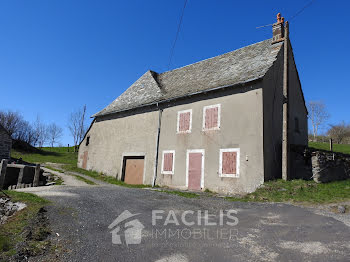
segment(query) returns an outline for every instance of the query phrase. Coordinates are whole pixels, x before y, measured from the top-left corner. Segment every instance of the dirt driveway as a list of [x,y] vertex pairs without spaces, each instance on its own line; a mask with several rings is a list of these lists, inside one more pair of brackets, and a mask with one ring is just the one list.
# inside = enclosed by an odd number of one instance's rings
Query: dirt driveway
[[[330,214],[304,208],[283,204],[230,202],[223,199],[211,197],[202,197],[198,199],[189,199],[174,195],[143,189],[135,189],[103,184],[92,186],[80,184],[76,186],[56,186],[21,189],[33,192],[46,198],[54,203],[48,207],[48,214],[53,232],[51,240],[57,247],[57,257],[52,258],[53,261],[250,261],[348,261],[350,250],[350,214],[344,215],[341,221],[334,219]],[[123,213],[119,224],[115,219]],[[220,221],[220,213],[224,214],[222,225]],[[113,228],[108,227],[115,220]],[[41,261],[48,261],[47,257]],[[232,222],[229,226],[226,221]],[[135,244],[140,239],[140,244]]]

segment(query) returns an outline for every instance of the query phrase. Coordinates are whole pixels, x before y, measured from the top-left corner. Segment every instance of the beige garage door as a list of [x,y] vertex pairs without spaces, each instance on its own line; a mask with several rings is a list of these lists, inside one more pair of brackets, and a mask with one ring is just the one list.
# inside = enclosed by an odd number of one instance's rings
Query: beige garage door
[[124,173],[124,182],[128,184],[143,184],[144,163],[144,158],[136,157],[125,158]]

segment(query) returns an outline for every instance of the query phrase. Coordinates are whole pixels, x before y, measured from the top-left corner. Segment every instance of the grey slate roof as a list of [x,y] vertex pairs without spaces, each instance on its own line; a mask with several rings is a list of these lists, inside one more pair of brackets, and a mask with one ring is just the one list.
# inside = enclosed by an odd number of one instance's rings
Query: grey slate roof
[[159,74],[151,71],[148,71],[143,75],[113,102],[101,111],[92,116],[95,117],[132,109],[140,107],[197,93],[220,87],[237,85],[259,79],[263,77],[276,59],[283,42],[272,44],[272,38],[264,41],[251,45],[211,58],[186,66]]

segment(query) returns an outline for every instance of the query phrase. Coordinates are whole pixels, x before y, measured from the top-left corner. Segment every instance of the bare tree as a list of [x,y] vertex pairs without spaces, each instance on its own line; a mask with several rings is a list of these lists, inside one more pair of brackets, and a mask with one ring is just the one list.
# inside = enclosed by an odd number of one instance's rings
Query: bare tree
[[315,140],[316,138],[319,130],[321,126],[323,126],[329,118],[329,115],[326,109],[326,108],[325,104],[321,101],[310,101],[308,105],[309,117],[310,120],[312,125],[312,132]]
[[12,138],[18,140],[23,141],[31,145],[33,145],[33,141],[34,135],[33,129],[31,125],[28,121],[22,120],[18,122],[17,129],[15,133],[13,133]]
[[0,122],[3,126],[8,132],[14,140],[20,140],[32,145],[34,140],[34,131],[32,126],[28,121],[24,120],[22,115],[18,112],[8,111],[0,111]]
[[44,123],[42,123],[40,118],[41,117],[37,116],[36,120],[33,124],[33,146],[39,145],[39,147],[42,147],[43,145],[47,140],[47,129]]
[[21,127],[22,122],[24,121],[22,116],[19,112],[15,112],[8,110],[10,111],[4,112],[6,111],[0,111],[0,121],[1,125],[5,128],[12,138],[15,139],[14,135]]
[[52,148],[54,144],[58,142],[58,139],[62,137],[63,131],[63,129],[54,123],[51,123],[47,128],[47,133],[48,139],[51,145]]
[[77,146],[83,138],[85,134],[86,130],[85,118],[86,110],[86,105],[84,105],[82,109],[76,111],[71,113],[71,114],[68,121],[68,127],[73,138],[74,145],[75,147],[75,151],[77,150]]
[[346,125],[344,121],[340,124],[336,125],[330,125],[331,127],[328,131],[328,135],[335,140],[336,143],[341,144],[345,138],[350,137],[350,125]]
[[79,134],[79,138],[78,142],[80,143],[84,137],[85,134],[87,130],[85,120],[86,109],[86,105],[83,106],[83,107],[81,119],[80,125],[79,130],[80,128]]
[[42,148],[45,143],[47,142],[48,138],[47,126],[44,124],[40,122],[40,125],[37,127],[35,128],[39,128],[36,131],[36,135],[38,147],[41,148]]

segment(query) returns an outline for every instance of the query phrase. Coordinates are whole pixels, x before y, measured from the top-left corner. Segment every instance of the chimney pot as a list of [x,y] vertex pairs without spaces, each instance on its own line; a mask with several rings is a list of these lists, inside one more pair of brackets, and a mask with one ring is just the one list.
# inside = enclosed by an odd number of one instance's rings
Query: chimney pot
[[284,16],[283,18],[279,12],[277,15],[277,22],[273,24],[272,28],[273,32],[273,43],[280,42],[282,39],[283,41],[284,33]]

